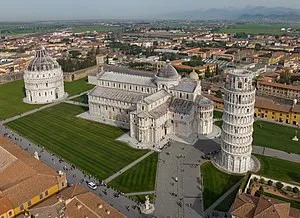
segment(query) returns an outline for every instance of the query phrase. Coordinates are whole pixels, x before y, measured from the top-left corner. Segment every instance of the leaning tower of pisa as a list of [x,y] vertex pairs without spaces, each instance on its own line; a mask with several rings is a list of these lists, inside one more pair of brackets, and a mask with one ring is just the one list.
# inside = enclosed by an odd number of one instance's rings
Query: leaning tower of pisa
[[224,89],[224,103],[222,132],[221,155],[219,161],[220,166],[229,172],[234,173],[244,173],[251,169],[253,164],[251,160],[252,144],[253,123],[254,119],[255,88],[252,84],[253,73],[249,71],[241,69],[235,69],[228,72]]

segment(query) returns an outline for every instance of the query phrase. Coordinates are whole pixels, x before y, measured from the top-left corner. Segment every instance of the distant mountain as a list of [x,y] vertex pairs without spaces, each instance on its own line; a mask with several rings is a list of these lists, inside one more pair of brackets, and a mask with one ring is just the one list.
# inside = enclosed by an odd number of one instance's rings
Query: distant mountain
[[271,8],[267,7],[259,6],[247,6],[241,9],[229,8],[217,9],[219,8],[213,8],[205,10],[181,11],[168,13],[156,16],[161,19],[188,19],[192,20],[201,19],[209,19],[230,20],[256,20],[258,17],[258,20],[262,19],[271,21],[275,19],[276,20],[281,20],[295,22],[300,22],[300,9],[295,9],[280,7]]

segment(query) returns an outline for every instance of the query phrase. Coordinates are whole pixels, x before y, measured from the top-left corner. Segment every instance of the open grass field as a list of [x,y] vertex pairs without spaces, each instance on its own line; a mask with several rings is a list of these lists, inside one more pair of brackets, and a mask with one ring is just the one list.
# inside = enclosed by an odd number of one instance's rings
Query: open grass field
[[[298,135],[298,137],[300,133],[299,128],[289,127],[290,126],[285,126],[278,124],[271,123],[264,121],[262,121],[258,120],[254,122],[253,142],[252,144],[257,146],[266,147],[274,149],[281,150],[290,153],[300,154],[300,141],[293,141],[292,139],[295,135],[295,131],[299,131]],[[220,127],[222,127],[222,121],[216,121],[214,124]]]
[[23,99],[25,96],[24,88],[24,84],[23,80],[18,80],[20,81],[16,81],[0,85],[0,120],[3,120],[7,118],[12,117],[25,112],[28,111],[32,110],[36,108],[41,107],[41,105],[31,105],[23,103]]
[[213,118],[217,118],[221,119],[222,118],[223,112],[221,111],[214,110],[213,113]]
[[80,102],[81,103],[88,104],[88,97],[85,93],[84,95],[82,95],[76,98],[72,99],[72,101]]
[[69,104],[63,103],[21,118],[6,124],[9,127],[35,143],[48,149],[68,161],[74,164],[83,170],[95,176],[100,179],[105,179],[146,153],[147,151],[130,148],[127,144],[113,140],[124,133],[122,129],[74,117],[79,114],[85,112],[86,108]]
[[215,168],[211,162],[207,162],[201,165],[201,174],[203,178],[204,191],[203,195],[204,203],[204,208],[206,209],[211,205],[218,199],[229,189],[235,184],[243,177],[235,175],[230,175],[220,171],[216,168]]
[[281,28],[299,28],[300,26],[300,25],[286,24],[237,24],[239,25],[234,25],[227,27],[229,28],[225,28],[218,30],[218,32],[227,33],[237,33],[256,34],[264,34],[279,35],[286,34],[286,32],[285,31],[281,31]]
[[131,168],[127,171],[122,174],[109,183],[109,185],[125,193],[139,192],[150,191],[154,191],[155,187],[156,173],[158,158],[158,153],[154,153],[149,156],[136,165]]
[[228,212],[234,201],[237,193],[239,189],[239,187],[237,187],[234,191],[225,198],[215,209],[216,210],[222,212]]
[[66,92],[70,95],[68,96],[73,96],[81,93],[85,91],[87,91],[93,88],[95,86],[91,84],[88,84],[87,77],[71,82],[66,82],[64,83],[65,91]]
[[295,135],[295,131],[300,129],[291,127],[275,124],[263,121],[255,121],[254,125],[254,129],[253,138],[254,138],[253,145],[254,145],[276,149],[292,153],[300,154],[300,142],[293,141],[292,139]]
[[300,185],[300,164],[298,163],[288,161],[276,158],[259,155],[255,155],[259,160],[261,164],[261,168],[259,172],[258,173],[267,177],[284,181],[288,182],[299,183]]
[[123,27],[115,26],[98,26],[94,25],[96,26],[90,26],[74,27],[72,29],[73,33],[85,32],[90,31],[90,32],[95,31],[99,33],[107,32],[111,32],[119,30],[123,29],[121,28]]

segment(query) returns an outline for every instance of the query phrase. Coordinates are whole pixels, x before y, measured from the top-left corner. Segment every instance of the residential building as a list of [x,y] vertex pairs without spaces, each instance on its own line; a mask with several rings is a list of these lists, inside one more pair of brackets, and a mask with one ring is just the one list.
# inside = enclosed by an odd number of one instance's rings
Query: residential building
[[1,162],[0,167],[0,218],[8,218],[17,216],[17,215],[26,211],[31,207],[52,196],[67,186],[67,181],[65,173],[55,171],[20,148],[4,137],[0,137],[0,158]]

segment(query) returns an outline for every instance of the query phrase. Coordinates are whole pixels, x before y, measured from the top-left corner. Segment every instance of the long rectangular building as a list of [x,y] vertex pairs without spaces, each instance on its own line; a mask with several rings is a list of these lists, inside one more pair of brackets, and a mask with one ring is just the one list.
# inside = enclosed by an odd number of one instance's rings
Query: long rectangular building
[[0,218],[10,218],[22,213],[29,208],[50,197],[67,186],[67,181],[65,173],[58,173],[40,161],[36,159],[13,143],[4,137],[0,137]]

